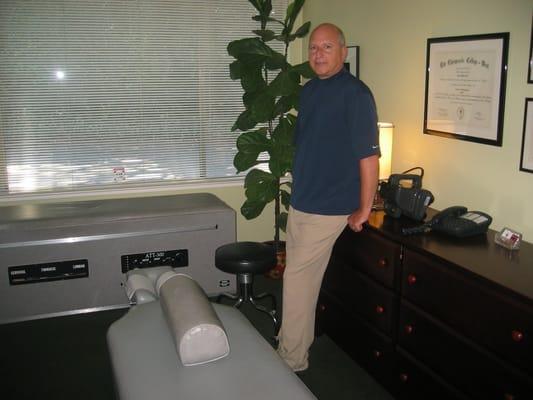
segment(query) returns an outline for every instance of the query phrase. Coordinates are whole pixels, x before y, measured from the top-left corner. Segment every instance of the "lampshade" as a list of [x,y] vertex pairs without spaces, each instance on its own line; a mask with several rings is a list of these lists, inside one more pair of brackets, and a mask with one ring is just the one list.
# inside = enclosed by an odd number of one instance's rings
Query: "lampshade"
[[392,123],[380,122],[378,123],[379,131],[379,140],[380,146],[381,156],[379,160],[379,179],[384,180],[388,179],[391,173],[392,148],[393,136],[393,130],[394,126]]

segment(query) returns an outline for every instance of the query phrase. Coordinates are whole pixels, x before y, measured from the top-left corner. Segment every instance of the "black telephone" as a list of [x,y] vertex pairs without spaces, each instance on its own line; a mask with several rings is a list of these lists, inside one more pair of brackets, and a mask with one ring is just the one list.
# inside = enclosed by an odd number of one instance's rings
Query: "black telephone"
[[422,225],[415,227],[402,229],[402,233],[405,235],[428,232],[432,230],[442,232],[455,237],[466,237],[486,233],[492,221],[492,217],[485,213],[478,211],[468,211],[466,207],[460,206],[453,206],[443,210],[435,215],[427,222]]

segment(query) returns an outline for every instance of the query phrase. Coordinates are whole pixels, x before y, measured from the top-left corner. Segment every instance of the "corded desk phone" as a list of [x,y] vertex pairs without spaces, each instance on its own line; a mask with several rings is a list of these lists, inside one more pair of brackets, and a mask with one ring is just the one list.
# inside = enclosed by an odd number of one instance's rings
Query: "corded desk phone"
[[418,233],[424,233],[432,230],[442,232],[455,237],[466,237],[485,233],[492,221],[492,217],[485,213],[478,211],[468,211],[466,207],[460,206],[453,206],[443,210],[435,215],[427,222],[422,225],[411,228],[406,228],[402,229],[402,234],[407,235]]

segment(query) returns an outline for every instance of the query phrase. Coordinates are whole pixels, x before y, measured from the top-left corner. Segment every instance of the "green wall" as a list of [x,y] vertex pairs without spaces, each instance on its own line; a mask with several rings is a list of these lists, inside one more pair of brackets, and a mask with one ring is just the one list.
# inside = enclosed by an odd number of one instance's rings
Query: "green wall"
[[[422,166],[425,170],[423,185],[435,195],[433,207],[440,209],[457,204],[487,212],[495,218],[491,228],[498,230],[505,226],[521,231],[527,241],[533,241],[533,174],[519,171],[525,98],[533,96],[533,84],[527,84],[527,76],[533,8],[533,0],[406,0],[402,1],[382,0],[307,0],[303,12],[303,21],[311,20],[313,27],[322,22],[334,22],[345,31],[348,45],[360,45],[360,77],[373,91],[377,102],[380,121],[394,123],[393,172],[398,173],[415,166]],[[427,38],[491,33],[510,32],[510,39],[503,140],[503,146],[499,147],[423,134],[426,46]]]

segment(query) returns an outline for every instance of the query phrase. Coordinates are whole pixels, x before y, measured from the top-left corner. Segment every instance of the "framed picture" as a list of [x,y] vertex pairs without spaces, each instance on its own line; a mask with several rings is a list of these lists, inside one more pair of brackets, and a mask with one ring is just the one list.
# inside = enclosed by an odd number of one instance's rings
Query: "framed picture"
[[532,17],[532,26],[531,30],[530,47],[529,61],[528,76],[528,83],[533,83],[533,14]]
[[533,98],[526,98],[524,116],[523,133],[521,154],[520,165],[520,170],[533,173]]
[[426,77],[424,119],[424,133],[497,146],[502,146],[503,127],[509,36],[509,32],[489,34],[427,39]]
[[354,76],[359,78],[359,46],[347,46],[348,52],[344,65],[347,70]]

